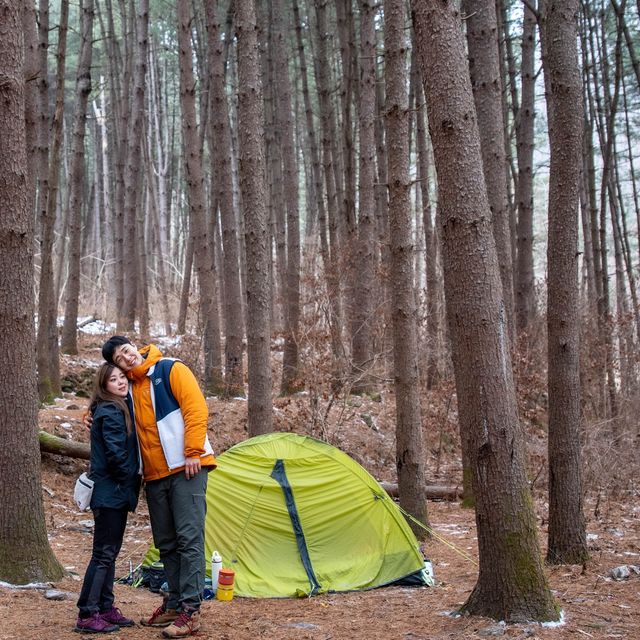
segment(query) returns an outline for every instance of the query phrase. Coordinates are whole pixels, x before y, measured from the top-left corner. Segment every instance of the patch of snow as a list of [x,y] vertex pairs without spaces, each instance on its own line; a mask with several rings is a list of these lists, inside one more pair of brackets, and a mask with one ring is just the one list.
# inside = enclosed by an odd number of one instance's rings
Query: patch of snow
[[22,590],[35,589],[48,589],[52,587],[52,583],[30,583],[23,585],[15,585],[4,581],[0,581],[0,587],[12,589]]
[[[101,320],[95,320],[90,322],[79,328],[79,332],[89,335],[112,334],[116,331],[116,327],[115,323],[107,323]],[[84,321],[89,320],[89,317],[82,318],[78,317],[78,324],[80,324]]]
[[558,621],[552,621],[540,623],[542,627],[552,628],[562,626],[564,626],[566,623],[564,610],[560,609],[560,617]]

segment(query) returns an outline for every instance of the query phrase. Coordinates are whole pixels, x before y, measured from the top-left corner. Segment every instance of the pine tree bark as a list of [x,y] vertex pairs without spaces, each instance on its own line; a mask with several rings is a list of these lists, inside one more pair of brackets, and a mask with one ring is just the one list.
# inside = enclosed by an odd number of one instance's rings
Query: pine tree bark
[[273,57],[274,67],[276,120],[279,124],[280,140],[275,142],[280,144],[283,170],[284,202],[286,213],[286,271],[283,282],[284,332],[283,366],[280,393],[286,395],[298,390],[299,360],[298,348],[300,309],[300,248],[298,176],[293,124],[291,83],[288,72],[289,60],[286,19],[282,0],[272,0]]
[[510,213],[506,177],[506,164],[502,104],[502,85],[499,60],[498,33],[495,0],[465,0],[464,5],[467,16],[466,22],[470,72],[481,144],[484,174],[498,256],[505,308],[505,313],[510,340],[515,339],[513,285],[513,270],[509,221]]
[[0,437],[3,443],[0,453],[0,579],[12,584],[61,579],[63,570],[52,552],[47,536],[41,485],[40,458],[37,435],[37,399],[36,376],[33,359],[35,346],[33,279],[33,257],[34,215],[29,206],[25,120],[25,85],[23,69],[22,3],[9,0],[0,0],[0,13],[3,23],[0,33],[0,137],[4,150],[0,157],[0,210],[4,213],[0,218],[0,350],[4,361],[0,374]]
[[36,186],[38,182],[38,95],[37,83],[39,72],[37,21],[36,9],[34,3],[24,3],[22,14],[22,26],[24,37],[24,62],[25,94],[25,119],[27,154],[28,170],[28,187],[29,209],[35,212],[36,194]]
[[76,102],[74,111],[73,136],[72,143],[73,147],[70,172],[70,191],[68,216],[69,222],[69,260],[64,322],[61,339],[61,349],[63,353],[78,354],[77,339],[77,323],[80,293],[81,225],[84,200],[85,155],[84,150],[88,98],[91,91],[91,66],[93,43],[93,0],[81,0],[81,41],[76,82]]
[[295,26],[298,57],[301,78],[306,128],[305,133],[310,157],[313,193],[315,206],[315,211],[317,218],[307,222],[305,233],[306,242],[317,242],[309,238],[310,234],[318,233],[316,222],[322,219],[324,227],[318,231],[325,236],[320,240],[326,244],[326,210],[322,180],[322,170],[317,135],[309,86],[308,72],[303,33],[303,25],[297,0],[293,0],[293,14]]
[[233,199],[232,150],[231,134],[228,116],[229,108],[225,90],[225,69],[224,44],[220,38],[220,25],[214,0],[205,0],[207,26],[209,73],[211,95],[210,112],[213,147],[211,151],[212,161],[212,170],[216,187],[216,199],[219,204],[222,230],[223,260],[225,336],[225,359],[224,363],[225,393],[227,397],[244,396],[243,338],[242,295],[240,286],[240,265],[237,220]]
[[545,577],[537,535],[536,518],[526,475],[522,427],[518,419],[507,328],[498,261],[483,173],[480,144],[459,13],[453,1],[415,0],[412,6],[417,45],[421,58],[438,181],[441,212],[445,289],[463,447],[467,447],[471,467],[479,550],[479,575],[476,585],[460,612],[508,621],[558,620],[559,614]]
[[521,98],[516,127],[516,139],[518,166],[518,177],[516,191],[516,202],[518,214],[517,225],[517,233],[516,296],[515,300],[516,312],[516,330],[519,337],[525,334],[535,317],[535,301],[533,251],[533,163],[535,108],[535,68],[534,63],[536,18],[529,7],[525,5],[521,55]]
[[[48,190],[49,123],[50,125],[49,109],[48,49],[49,45],[49,23],[48,0],[39,0],[37,16],[38,30],[38,49],[37,54],[38,64],[37,87],[38,114],[37,127],[37,160],[36,185],[37,189],[36,198],[36,224],[41,225],[41,220],[46,218],[46,202]],[[43,228],[39,226],[38,233],[43,234]]]
[[556,564],[585,562],[588,557],[582,501],[580,426],[579,304],[578,275],[578,218],[580,175],[582,160],[582,113],[574,107],[581,102],[581,84],[577,50],[577,18],[578,0],[542,0],[540,4],[541,16],[541,40],[543,67],[550,93],[547,98],[549,105],[550,170],[549,175],[548,289],[547,311],[548,347],[549,438],[548,443],[549,473],[549,523],[547,561]]
[[124,174],[124,203],[123,266],[124,270],[123,291],[123,304],[119,318],[119,324],[122,331],[130,331],[134,330],[136,317],[139,313],[138,297],[141,275],[139,267],[138,224],[138,210],[142,205],[140,190],[143,127],[145,102],[148,49],[149,0],[140,0],[135,18],[135,31],[133,87],[129,117],[127,123],[126,170]]
[[271,286],[269,280],[270,249],[266,203],[266,168],[265,164],[262,87],[260,80],[255,5],[253,0],[236,0],[236,18],[238,45],[238,119],[240,157],[239,172],[243,215],[245,223],[247,314],[248,394],[248,434],[252,436],[272,431],[272,383],[270,359],[270,326]]
[[581,29],[580,27],[583,76],[583,102],[585,129],[583,137],[584,143],[583,175],[585,196],[589,217],[588,228],[590,232],[589,237],[585,239],[585,251],[589,241],[593,275],[588,282],[591,308],[594,312],[594,320],[598,315],[598,306],[601,295],[601,257],[599,245],[599,232],[598,227],[593,135],[596,122],[591,78],[590,74],[595,72],[595,65],[590,63],[592,48],[591,44],[592,40],[589,17],[586,4],[581,13]]
[[[600,99],[597,84],[595,88],[598,108],[600,143],[602,158],[602,169],[599,199],[599,222],[601,265],[601,298],[599,302],[599,326],[601,342],[604,346],[603,359],[603,367],[607,398],[604,404],[608,404],[607,416],[611,418],[612,434],[616,441],[619,435],[618,424],[618,395],[616,387],[615,354],[614,340],[612,334],[613,320],[611,310],[611,299],[609,287],[609,247],[607,243],[607,204],[609,200],[613,147],[615,132],[614,125],[618,107],[619,91],[619,76],[621,33],[617,33],[615,53],[617,71],[613,79],[609,78],[609,58],[607,54],[606,32],[603,19],[601,25],[600,59],[602,90],[605,98]],[[609,93],[610,82],[615,86],[613,96]]]
[[332,114],[332,130],[334,179],[338,198],[338,215],[333,228],[335,234],[338,264],[344,275],[344,285],[341,289],[344,301],[344,312],[351,348],[351,375],[360,373],[354,370],[353,341],[357,326],[355,306],[356,278],[356,253],[358,245],[356,211],[356,178],[354,132],[354,102],[357,102],[358,88],[358,61],[352,2],[348,0],[333,0],[335,8],[340,52],[340,67],[341,75],[337,80],[340,93],[340,113]]
[[137,209],[137,221],[136,228],[137,232],[136,243],[137,268],[139,274],[136,306],[138,311],[139,319],[139,331],[141,342],[148,344],[150,340],[149,279],[148,248],[150,244],[149,222],[150,214],[149,210],[150,196],[149,185],[144,181],[143,172],[139,170],[138,175],[139,184],[138,189],[141,202]]
[[186,332],[186,321],[189,303],[189,295],[191,287],[191,282],[193,269],[194,253],[194,241],[193,234],[189,233],[186,244],[185,251],[184,264],[182,276],[182,286],[180,295],[179,310],[177,325],[177,332],[180,336]]
[[115,305],[119,331],[124,331],[125,281],[126,276],[125,271],[125,178],[128,143],[128,125],[131,113],[132,73],[133,56],[131,52],[131,40],[135,30],[126,14],[126,5],[122,1],[121,6],[122,13],[121,21],[124,32],[124,57],[116,40],[115,21],[111,0],[105,0],[107,19],[105,39],[109,63],[110,87],[110,95],[114,117],[112,140],[115,158],[114,163],[114,200],[113,213],[114,245]]
[[[437,349],[438,351],[438,337],[440,322],[438,304],[440,293],[441,284],[437,274],[437,266],[438,244],[432,219],[429,166],[429,154],[425,123],[425,116],[424,93],[422,87],[422,74],[417,64],[414,64],[415,71],[416,113],[416,143],[418,158],[425,251],[426,301],[426,362],[426,379],[427,389],[435,388],[439,378]],[[412,56],[418,56],[415,50]]]
[[333,110],[331,100],[331,89],[329,79],[329,59],[327,43],[330,36],[327,24],[327,8],[328,0],[315,0],[316,29],[317,33],[316,45],[317,49],[316,62],[316,83],[320,113],[322,162],[327,204],[327,219],[322,218],[322,209],[319,207],[319,219],[320,245],[326,281],[329,315],[328,319],[333,359],[333,387],[337,388],[341,383],[343,367],[343,352],[341,336],[342,330],[342,308],[340,296],[340,270],[338,264],[339,251],[336,228],[336,222],[338,218],[338,206],[334,164],[337,162],[332,153],[332,142],[335,138],[333,127]]
[[38,383],[39,396],[42,401],[48,402],[61,395],[59,359],[59,346],[57,324],[57,299],[55,293],[53,270],[53,257],[54,231],[60,174],[64,101],[64,84],[66,61],[66,47],[69,9],[68,0],[62,0],[60,7],[60,18],[58,32],[58,37],[55,108],[52,125],[52,141],[48,167],[48,174],[46,196],[42,198],[40,211],[42,240],[41,241],[41,267],[39,285],[38,309],[37,352]]
[[[375,229],[375,121],[376,113],[375,30],[374,19],[376,10],[374,0],[360,0],[360,76],[358,114],[359,122],[359,171],[357,237],[354,260],[352,266],[354,287],[351,311],[352,358],[355,377],[352,389],[353,393],[363,393],[372,390],[372,382],[369,373],[372,363],[372,336],[374,281],[374,252],[373,248]],[[343,123],[348,127],[351,123]]]
[[182,114],[182,128],[185,168],[190,216],[190,224],[194,240],[194,256],[199,285],[201,315],[204,326],[205,387],[209,392],[219,394],[224,388],[222,377],[220,354],[215,352],[214,345],[219,343],[220,330],[218,308],[215,292],[215,286],[211,271],[212,254],[209,245],[213,240],[210,236],[207,215],[201,147],[197,124],[195,96],[195,83],[192,64],[191,26],[190,9],[188,0],[178,0],[178,34],[180,77],[180,98]]
[[[404,36],[405,22],[404,0],[384,0],[385,27],[385,61],[386,111],[385,116],[388,168],[391,269],[391,311],[393,327],[394,384],[396,397],[396,466],[401,507],[422,523],[428,523],[425,484],[425,467],[422,440],[422,423],[420,410],[416,305],[414,290],[413,252],[409,171],[409,125],[406,64],[407,48]],[[411,526],[420,538],[424,537],[424,529],[416,525]]]
[[281,69],[276,69],[273,19],[271,3],[258,2],[257,8],[258,12],[257,17],[259,24],[264,25],[264,41],[261,45],[261,62],[262,76],[265,80],[263,93],[265,125],[265,146],[267,169],[267,188],[268,216],[275,253],[275,264],[270,266],[274,273],[272,281],[274,295],[272,297],[272,320],[274,332],[282,332],[286,310],[285,305],[285,295],[287,272],[286,217],[285,186],[284,182],[282,148],[280,141],[282,135],[280,129],[282,125],[278,111],[276,92],[276,77],[281,73]]
[[168,159],[163,142],[161,100],[158,94],[159,86],[157,63],[157,58],[152,49],[150,53],[149,76],[149,103],[147,129],[146,165],[150,199],[150,227],[153,233],[153,239],[150,243],[154,249],[153,256],[158,274],[156,281],[157,293],[160,296],[166,335],[172,335],[171,314],[168,298],[168,294],[171,288],[171,283],[166,274],[166,264],[169,257],[167,246],[167,229],[166,225],[167,213],[166,179],[168,168]]

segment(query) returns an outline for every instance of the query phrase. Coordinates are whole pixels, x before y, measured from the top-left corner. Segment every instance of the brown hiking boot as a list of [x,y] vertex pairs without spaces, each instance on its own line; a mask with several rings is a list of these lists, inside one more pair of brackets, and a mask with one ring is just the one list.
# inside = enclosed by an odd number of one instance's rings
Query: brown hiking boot
[[198,611],[191,612],[180,612],[177,617],[170,626],[163,630],[162,635],[167,638],[179,638],[191,636],[196,634],[200,628],[200,615]]
[[139,621],[141,625],[149,627],[168,627],[172,622],[178,618],[178,612],[174,609],[166,609],[163,603],[155,610],[149,618],[143,618]]

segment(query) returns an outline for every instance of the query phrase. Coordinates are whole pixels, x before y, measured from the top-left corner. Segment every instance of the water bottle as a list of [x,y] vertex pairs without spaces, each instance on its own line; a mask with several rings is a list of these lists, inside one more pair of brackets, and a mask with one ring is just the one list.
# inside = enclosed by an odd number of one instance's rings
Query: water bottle
[[222,567],[222,560],[221,556],[217,550],[215,550],[212,555],[211,560],[211,588],[214,593],[216,593],[218,586],[219,573]]

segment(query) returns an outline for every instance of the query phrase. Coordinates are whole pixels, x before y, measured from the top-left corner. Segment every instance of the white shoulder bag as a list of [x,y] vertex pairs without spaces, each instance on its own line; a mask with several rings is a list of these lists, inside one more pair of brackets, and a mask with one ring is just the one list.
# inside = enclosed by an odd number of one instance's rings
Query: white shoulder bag
[[83,472],[76,481],[74,491],[74,500],[80,511],[85,511],[89,509],[94,485],[94,481],[90,479],[86,472]]

